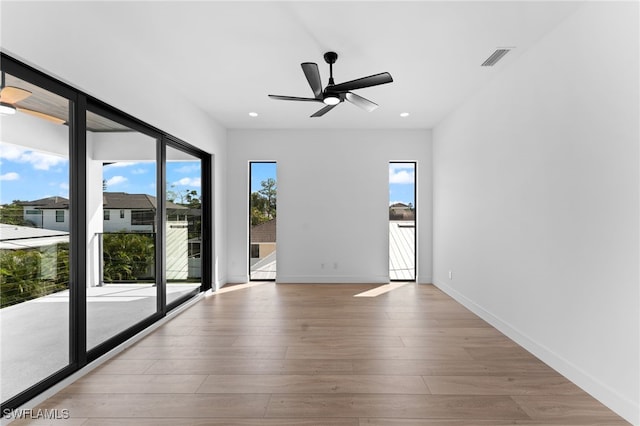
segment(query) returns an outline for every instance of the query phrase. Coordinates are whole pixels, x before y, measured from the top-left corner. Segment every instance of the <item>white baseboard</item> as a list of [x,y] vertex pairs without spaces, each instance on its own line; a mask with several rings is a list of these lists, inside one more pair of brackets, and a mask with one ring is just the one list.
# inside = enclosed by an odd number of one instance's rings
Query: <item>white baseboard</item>
[[434,279],[433,283],[437,287],[477,315],[561,374],[626,420],[635,425],[640,424],[640,404],[627,398],[578,367],[549,348],[535,341],[519,330],[500,318],[494,315],[449,285],[439,280]]
[[323,284],[327,283],[332,284],[358,284],[362,283],[373,284],[385,284],[389,283],[389,276],[336,276],[332,275],[328,276],[316,275],[318,276],[276,276],[276,283],[296,283]]

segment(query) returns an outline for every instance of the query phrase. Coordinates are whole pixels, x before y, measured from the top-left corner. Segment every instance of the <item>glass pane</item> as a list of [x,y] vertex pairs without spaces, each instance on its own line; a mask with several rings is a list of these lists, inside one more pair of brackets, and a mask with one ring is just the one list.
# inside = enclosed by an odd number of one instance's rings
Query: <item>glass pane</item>
[[156,222],[156,139],[138,132],[93,112],[87,112],[87,224],[88,228],[87,327],[87,348],[90,349],[157,312],[157,293],[155,272]]
[[276,162],[251,162],[250,167],[250,198],[249,202],[250,210],[250,242],[249,252],[250,280],[276,280],[276,219],[277,197]]
[[391,281],[415,281],[415,232],[416,228],[415,213],[415,163],[391,162],[389,166],[389,271]]
[[166,209],[166,256],[165,263],[167,282],[167,304],[184,295],[199,290],[201,283],[201,254],[202,235],[201,228],[202,222],[201,217],[201,160],[172,147],[167,147],[167,153],[166,174],[167,178]]
[[69,364],[69,128],[64,124],[68,121],[69,101],[6,73],[2,91],[3,110],[0,115],[2,134],[0,150],[0,327],[2,342],[0,351],[1,365],[1,401],[6,401]]

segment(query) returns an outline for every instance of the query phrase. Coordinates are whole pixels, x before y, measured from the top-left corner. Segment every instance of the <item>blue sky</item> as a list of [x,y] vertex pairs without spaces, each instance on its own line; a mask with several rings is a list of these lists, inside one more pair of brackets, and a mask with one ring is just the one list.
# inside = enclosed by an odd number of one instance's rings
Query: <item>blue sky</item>
[[[67,158],[36,151],[29,150],[19,146],[0,142],[0,203],[5,204],[17,199],[29,201],[51,196],[69,197],[69,167]],[[143,193],[155,195],[155,162],[119,162],[103,167],[103,176],[107,183],[107,190],[113,192]],[[389,203],[401,202],[415,204],[414,193],[415,183],[415,168],[413,163],[395,163],[389,163]],[[195,189],[200,193],[200,161],[167,162],[167,179],[168,189],[178,192]],[[252,173],[251,192],[261,189],[260,182],[270,177],[276,179],[276,163],[252,163]]]
[[389,164],[389,205],[399,202],[406,204],[410,203],[415,206],[415,163],[399,163],[395,162]]
[[66,158],[24,148],[20,146],[0,142],[0,203],[5,204],[17,199],[28,201],[50,196],[61,196],[68,197],[69,189],[69,166]]
[[[30,201],[51,196],[69,197],[69,160],[63,157],[31,150],[15,145],[0,142],[0,204],[6,204],[18,199],[25,201]],[[103,167],[103,176],[107,183],[107,190],[113,192],[142,193],[155,195],[155,179],[156,167],[155,162],[119,162]],[[186,190],[196,190],[200,194],[201,180],[200,161],[167,162],[167,178],[168,190],[179,192]]]
[[262,187],[260,182],[267,180],[268,178],[272,178],[277,181],[276,172],[277,164],[272,162],[265,163],[255,162],[251,162],[251,175],[250,192],[254,192],[259,191]]

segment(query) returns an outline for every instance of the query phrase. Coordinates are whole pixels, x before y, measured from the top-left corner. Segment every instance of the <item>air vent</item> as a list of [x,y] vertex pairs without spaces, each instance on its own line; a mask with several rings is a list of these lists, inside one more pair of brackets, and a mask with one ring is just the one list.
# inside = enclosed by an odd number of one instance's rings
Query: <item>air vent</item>
[[508,53],[511,49],[497,49],[494,53],[489,56],[481,65],[482,66],[494,66],[502,57]]

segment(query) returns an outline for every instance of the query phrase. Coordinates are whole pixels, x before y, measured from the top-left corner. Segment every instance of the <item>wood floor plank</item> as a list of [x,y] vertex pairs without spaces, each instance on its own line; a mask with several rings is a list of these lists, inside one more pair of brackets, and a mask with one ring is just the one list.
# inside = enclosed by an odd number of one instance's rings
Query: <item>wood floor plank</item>
[[162,374],[167,372],[177,374],[203,374],[207,375],[226,374],[248,375],[257,374],[348,374],[353,373],[353,366],[351,360],[343,360],[325,359],[321,360],[311,359],[290,360],[274,359],[254,359],[250,358],[238,359],[225,359],[221,362],[209,359],[183,359],[155,360],[151,367],[147,370],[145,374]]
[[63,390],[64,393],[72,393],[93,394],[97,393],[106,394],[122,393],[150,394],[159,393],[168,394],[195,393],[206,379],[207,375],[163,374],[158,375],[142,374],[124,374],[116,375],[112,374],[110,375],[93,375],[80,379]]
[[354,374],[416,374],[424,376],[456,376],[485,375],[512,376],[517,375],[558,376],[557,372],[540,361],[504,360],[497,361],[491,360],[460,360],[445,359],[429,360],[366,359],[364,360],[352,360]]
[[359,426],[359,419],[334,419],[312,418],[279,418],[274,419],[262,418],[205,418],[201,419],[187,418],[173,418],[169,419],[143,418],[130,419],[126,418],[119,418],[115,419],[90,419],[81,426]]
[[592,424],[588,422],[613,422],[621,419],[606,407],[589,396],[583,394],[581,395],[550,395],[528,396],[513,396],[512,399],[534,420],[542,422],[552,419],[555,421],[563,421],[567,424]]
[[245,348],[241,347],[207,347],[201,348],[170,346],[155,347],[145,346],[135,346],[122,353],[119,357],[121,359],[215,359],[236,358],[255,359],[284,359],[287,349],[286,347],[267,347],[255,348],[249,347]]
[[249,335],[239,336],[232,345],[237,346],[254,347],[285,346],[308,346],[332,348],[347,348],[355,346],[398,347],[404,347],[405,345],[401,337],[397,336],[355,335],[328,335],[316,336],[309,333],[287,333],[289,334],[276,336],[270,335],[263,336],[255,335]]
[[153,418],[164,418],[181,417],[196,418],[219,417],[264,417],[266,407],[269,401],[269,395],[259,394],[237,394],[231,395],[209,394],[94,394],[72,393],[60,393],[41,404],[40,408],[57,409],[68,409],[71,417],[134,418],[142,417]]
[[287,359],[395,359],[423,359],[427,360],[450,359],[455,359],[470,360],[471,358],[463,348],[459,347],[429,347],[425,348],[389,347],[382,348],[374,346],[359,346],[332,348],[322,347],[309,348],[302,346],[293,346],[288,348],[286,356]]
[[347,393],[376,394],[429,394],[428,390],[420,376],[370,375],[328,375],[324,374],[308,375],[282,375],[253,375],[248,381],[246,377],[235,375],[211,375],[206,378],[198,390],[198,393],[291,393],[299,394],[306,393],[342,394]]
[[552,377],[544,376],[477,376],[424,376],[424,380],[433,394],[462,395],[583,395],[583,390],[560,375],[556,375]]
[[266,413],[266,417],[292,417],[299,416],[332,417],[381,417],[404,418],[453,418],[473,420],[480,419],[530,419],[523,410],[508,397],[498,396],[483,397],[477,396],[412,395],[365,395],[361,394],[347,395],[307,394],[297,395],[284,394],[273,395]]
[[125,359],[115,358],[98,367],[92,371],[92,374],[144,374],[155,362],[155,360],[141,359]]

